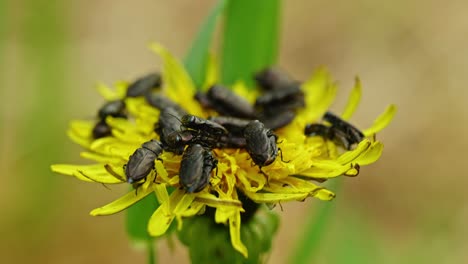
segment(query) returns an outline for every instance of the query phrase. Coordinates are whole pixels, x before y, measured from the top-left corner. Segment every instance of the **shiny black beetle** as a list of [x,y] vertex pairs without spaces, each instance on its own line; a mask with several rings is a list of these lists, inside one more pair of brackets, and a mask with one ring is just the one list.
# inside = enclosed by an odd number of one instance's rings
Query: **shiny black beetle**
[[154,88],[159,88],[163,82],[159,73],[150,73],[138,79],[131,84],[129,86],[127,90],[126,97],[134,97],[143,96]]
[[363,133],[352,125],[330,112],[328,112],[324,115],[323,119],[329,122],[332,126],[327,126],[323,124],[307,124],[304,131],[306,136],[322,136],[322,137],[333,141],[340,145],[345,149],[350,150],[353,144],[361,142],[364,137]]
[[163,110],[168,108],[172,108],[173,110],[177,112],[178,116],[182,116],[187,114],[187,112],[178,104],[160,93],[156,92],[150,92],[145,94],[145,97],[148,103],[149,104],[154,107],[162,111]]
[[184,145],[173,145],[169,135],[174,135],[174,133],[183,131],[184,129],[180,120],[182,116],[177,111],[172,108],[166,108],[161,111],[158,123],[155,126],[155,132],[159,134],[161,142],[166,150],[173,152],[177,154],[182,154],[184,149]]
[[349,141],[351,145],[362,141],[364,137],[364,134],[358,129],[352,125],[331,112],[326,112],[324,116],[323,115],[323,119],[329,122],[332,126],[338,130],[343,132],[346,136],[347,140]]
[[141,147],[135,150],[135,151],[129,158],[128,163],[124,166],[126,178],[126,181],[131,184],[136,183],[143,179],[145,179],[154,168],[155,166],[155,162],[163,151],[162,143],[157,140],[152,139],[152,140],[143,143]]
[[93,138],[96,139],[112,135],[111,134],[111,128],[106,122],[106,117],[109,116],[122,118],[126,118],[127,116],[125,112],[125,104],[123,100],[116,100],[110,101],[105,103],[98,111],[98,116],[99,120],[93,128],[92,133]]
[[230,90],[222,86],[218,85],[214,85],[208,90],[206,98],[198,96],[198,98],[202,98],[204,100],[208,99],[209,102],[204,102],[219,113],[223,115],[244,118],[255,118],[255,110],[253,106],[246,100],[242,97],[236,94]]
[[229,131],[230,134],[236,136],[243,136],[243,133],[245,128],[251,120],[227,116],[216,116],[212,117],[209,117],[208,120],[219,124]]
[[246,140],[246,150],[250,155],[255,164],[261,167],[269,165],[274,162],[278,154],[279,150],[276,143],[277,137],[272,130],[265,128],[264,124],[257,120],[254,120],[249,123],[244,130],[244,136]]
[[207,135],[215,138],[223,135],[227,135],[228,134],[228,130],[221,125],[215,122],[205,119],[192,115],[184,115],[181,120],[181,122],[184,127],[189,129],[198,131],[199,133]]
[[276,90],[284,88],[284,87],[289,85],[294,82],[286,73],[282,71],[277,68],[271,67],[269,67],[255,74],[254,78],[257,83],[262,89],[267,90]]
[[348,150],[350,149],[352,145],[348,139],[346,134],[342,131],[337,128],[332,126],[328,126],[321,124],[307,124],[304,131],[306,136],[312,137],[313,136],[320,136],[326,139],[328,139],[333,141],[344,148]]
[[217,167],[217,160],[212,154],[211,150],[205,148],[199,144],[189,145],[185,151],[182,158],[179,172],[180,182],[182,186],[188,193],[192,193],[202,191],[208,184],[210,179],[211,171]]

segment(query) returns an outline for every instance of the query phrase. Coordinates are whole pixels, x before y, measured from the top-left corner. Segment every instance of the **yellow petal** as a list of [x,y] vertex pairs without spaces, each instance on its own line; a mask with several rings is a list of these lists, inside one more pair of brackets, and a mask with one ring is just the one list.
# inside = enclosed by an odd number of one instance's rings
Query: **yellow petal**
[[80,157],[87,159],[88,159],[99,162],[104,164],[107,163],[124,163],[127,161],[120,159],[122,158],[110,156],[92,152],[81,152],[80,155]]
[[101,138],[94,140],[90,147],[95,152],[111,156],[122,157],[120,158],[128,160],[129,156],[138,148],[140,147],[140,144],[136,144],[126,143],[112,137],[104,137],[106,138]]
[[383,151],[383,145],[381,142],[377,141],[373,142],[370,148],[356,159],[355,162],[360,165],[367,165],[373,163],[379,159]]
[[126,94],[129,84],[128,82],[124,81],[119,81],[114,84],[115,88],[115,94],[117,98],[115,99],[120,99],[125,98]]
[[337,88],[335,84],[331,83],[331,79],[328,71],[322,68],[316,71],[311,79],[302,84],[302,88],[305,93],[306,108],[300,111],[299,115],[308,123],[317,121],[327,110],[333,101],[335,97]]
[[355,111],[360,101],[362,93],[362,89],[361,84],[359,77],[356,77],[354,86],[349,97],[347,104],[343,113],[340,117],[345,120],[349,120]]
[[316,163],[317,166],[304,171],[297,173],[301,176],[302,176],[314,179],[327,179],[337,177],[347,173],[349,171],[354,169],[354,164],[340,165],[335,163],[331,167],[329,162],[325,161],[322,162],[318,163]]
[[[160,236],[165,233],[176,216],[175,212],[182,213],[188,208],[193,200],[193,195],[187,195],[184,190],[176,189],[171,194],[168,200],[160,205],[158,209],[154,212],[149,221],[148,226],[148,231],[150,235],[155,236]],[[155,189],[158,191],[158,188]],[[159,200],[159,194],[158,197]]]
[[78,144],[85,148],[89,148],[90,145],[92,141],[92,131],[95,124],[95,122],[94,121],[82,120],[74,120],[70,122],[69,129],[67,132],[67,134],[72,140],[73,141]]
[[203,210],[205,206],[205,204],[201,202],[194,201],[190,206],[191,207],[181,213],[180,214],[181,217],[191,217],[203,212]]
[[108,184],[121,183],[122,181],[114,177],[107,172],[102,164],[82,165],[59,164],[51,165],[51,170],[57,173],[66,175],[73,176],[81,180],[89,182],[96,182]]
[[374,134],[375,134],[383,129],[391,122],[394,117],[396,113],[396,107],[395,105],[392,105],[388,106],[384,113],[379,116],[374,122],[372,126],[365,130],[363,132],[365,136],[370,136]]
[[97,91],[101,94],[106,101],[110,101],[117,100],[123,97],[118,93],[118,92],[112,89],[108,86],[101,82],[99,82],[96,86]]
[[239,200],[231,199],[225,199],[219,198],[212,194],[208,193],[200,193],[195,197],[195,201],[206,204],[207,205],[211,207],[233,207],[241,209],[242,208],[242,204]]
[[230,233],[231,242],[234,248],[246,258],[248,258],[248,251],[244,244],[242,242],[240,237],[241,219],[240,215],[240,211],[237,211],[237,213],[231,217],[229,221]]
[[301,201],[303,200],[310,194],[306,193],[254,193],[245,191],[245,194],[252,200],[258,203],[275,203],[287,201],[294,201],[292,200]]
[[149,188],[145,190],[139,188],[137,192],[134,189],[122,197],[102,207],[94,209],[90,213],[90,215],[95,216],[109,215],[114,214],[126,209],[142,199],[153,192],[153,188]]
[[195,197],[194,194],[190,194],[188,193],[184,195],[180,201],[176,206],[173,211],[173,213],[176,217],[178,222],[178,227],[177,225],[178,230],[182,230],[183,225],[182,219],[182,215],[187,211],[194,200]]
[[344,152],[341,156],[338,157],[337,162],[344,165],[349,163],[353,161],[359,156],[369,149],[371,145],[371,142],[367,139],[363,139],[354,150]]
[[148,233],[152,236],[160,236],[164,234],[167,230],[171,224],[175,216],[167,209],[167,207],[160,205],[156,211],[154,212],[149,221],[148,226]]
[[92,142],[92,138],[90,137],[83,137],[80,135],[75,132],[77,131],[72,130],[68,130],[67,133],[67,135],[71,140],[84,148],[90,148],[90,146]]
[[331,200],[335,195],[328,190],[322,187],[316,185],[310,182],[294,177],[290,177],[277,182],[270,182],[269,186],[264,189],[273,193],[307,194],[312,197],[317,197],[322,200]]
[[182,65],[171,53],[158,43],[151,43],[149,47],[152,51],[159,55],[163,59],[164,65],[163,76],[165,77],[163,82],[166,82],[170,88],[175,90],[177,92],[181,92],[187,89],[191,90],[195,90],[194,84]]
[[165,91],[167,96],[184,107],[191,114],[199,115],[203,113],[201,106],[193,99],[195,92],[195,87],[191,79],[181,63],[166,50],[163,46],[158,43],[153,43],[148,47],[161,57],[164,63],[163,76],[164,82],[167,88]]
[[155,190],[156,196],[158,200],[160,205],[163,206],[163,205],[169,208],[169,193],[168,195],[166,184],[156,184],[154,188]]

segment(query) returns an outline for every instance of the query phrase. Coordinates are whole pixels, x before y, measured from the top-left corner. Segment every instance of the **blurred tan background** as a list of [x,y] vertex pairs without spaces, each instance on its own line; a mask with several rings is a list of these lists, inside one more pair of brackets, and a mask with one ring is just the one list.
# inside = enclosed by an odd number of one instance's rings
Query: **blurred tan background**
[[[317,254],[316,263],[357,263],[359,259],[340,260],[334,254],[336,248],[344,248],[370,255],[378,263],[465,263],[468,259],[468,206],[465,191],[468,182],[466,169],[462,167],[466,160],[468,110],[468,22],[466,1],[321,1],[295,0],[284,3],[279,65],[299,79],[305,79],[317,66],[326,65],[340,85],[339,97],[332,109],[340,111],[352,86],[355,74],[361,77],[364,92],[361,105],[351,122],[364,128],[391,103],[398,105],[398,113],[393,123],[377,137],[385,143],[386,148],[380,161],[363,169],[358,178],[347,178],[335,201],[334,215]],[[48,167],[51,162],[83,162],[77,157],[80,149],[67,139],[65,133],[69,119],[93,117],[102,100],[93,87],[98,80],[110,83],[120,79],[132,79],[149,71],[160,68],[160,61],[145,48],[150,39],[161,42],[180,58],[185,54],[197,29],[215,1],[158,1],[86,0],[63,3],[62,18],[57,20],[65,36],[56,48],[63,49],[62,64],[49,66],[59,68],[59,72],[45,73],[58,76],[59,89],[48,91],[38,86],[38,73],[48,70],[35,65],[35,53],[43,50],[32,45],[24,26],[33,14],[27,12],[27,1],[8,1],[5,34],[0,75],[1,94],[0,167],[2,177],[0,185],[0,263],[145,263],[145,254],[129,248],[124,228],[124,214],[100,218],[90,217],[87,212],[120,196],[125,188],[114,188],[110,191],[97,184],[88,184],[49,172]],[[274,242],[270,263],[286,263],[310,209],[319,204],[318,200],[309,199],[304,203],[284,204],[280,231]],[[187,251],[179,245],[172,254],[165,243],[157,244],[160,263],[171,261],[187,263]],[[46,25],[37,36],[52,36]],[[38,110],[39,118],[31,119]]]

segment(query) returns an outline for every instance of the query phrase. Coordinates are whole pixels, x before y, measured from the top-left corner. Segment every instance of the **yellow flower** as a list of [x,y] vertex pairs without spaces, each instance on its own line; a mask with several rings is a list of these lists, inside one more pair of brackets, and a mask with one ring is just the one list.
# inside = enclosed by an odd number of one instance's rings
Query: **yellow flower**
[[[165,233],[174,219],[178,220],[178,228],[182,227],[182,219],[204,213],[206,206],[215,208],[215,222],[229,225],[231,241],[234,248],[247,258],[248,252],[240,238],[241,216],[245,211],[238,196],[243,194],[256,203],[277,203],[289,201],[302,201],[309,197],[314,197],[326,201],[334,198],[335,194],[323,187],[317,185],[310,180],[321,182],[328,179],[344,175],[357,176],[360,167],[375,162],[382,154],[383,144],[371,137],[391,122],[396,107],[391,106],[379,117],[371,127],[363,131],[366,137],[352,150],[341,152],[333,142],[319,137],[305,137],[304,128],[306,124],[319,121],[334,99],[337,88],[326,71],[322,69],[301,85],[305,94],[306,108],[300,111],[292,123],[276,131],[278,138],[278,146],[281,150],[285,162],[278,158],[270,165],[262,168],[262,174],[257,167],[253,166],[248,153],[243,149],[214,149],[214,155],[218,160],[217,173],[212,173],[210,183],[199,193],[187,193],[180,187],[178,175],[181,157],[170,152],[163,152],[160,157],[162,161],[155,161],[155,169],[138,189],[130,192],[118,199],[102,207],[92,210],[90,214],[94,216],[114,214],[127,208],[150,194],[155,194],[161,204],[151,217],[148,227],[149,235],[160,236]],[[124,98],[131,119],[107,117],[106,122],[112,127],[112,136],[92,140],[93,121],[72,121],[68,133],[69,137],[87,150],[80,155],[97,163],[89,165],[70,165],[62,164],[52,165],[52,170],[61,174],[73,176],[84,181],[111,184],[126,183],[123,167],[128,161],[130,155],[146,141],[160,138],[154,131],[154,124],[158,121],[159,110],[149,106],[143,98]],[[170,98],[181,105],[191,114],[203,117],[210,115],[193,98],[195,88],[192,81],[183,67],[168,51],[158,44],[153,44],[149,47],[160,56],[164,62],[163,77],[164,83],[163,92]],[[98,89],[107,101],[125,97],[127,83],[120,82],[114,91],[101,83]],[[357,79],[350,99],[341,117],[346,120],[350,118],[357,106],[361,93],[360,83]],[[253,102],[256,94],[247,89],[242,82],[234,84],[233,91]],[[216,82],[217,67],[210,67],[204,88]],[[109,168],[122,176],[116,177],[108,172]],[[168,186],[177,187],[172,193],[168,193]]]

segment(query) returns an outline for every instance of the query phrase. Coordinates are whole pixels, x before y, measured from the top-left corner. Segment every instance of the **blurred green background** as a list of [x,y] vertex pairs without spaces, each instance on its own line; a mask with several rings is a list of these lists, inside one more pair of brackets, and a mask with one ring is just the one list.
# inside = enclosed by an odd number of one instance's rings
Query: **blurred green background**
[[[357,74],[361,77],[364,91],[361,106],[351,121],[364,129],[391,103],[398,105],[398,114],[393,123],[377,137],[387,145],[380,161],[363,169],[358,178],[346,178],[331,208],[332,220],[323,234],[323,242],[314,252],[315,263],[465,263],[468,259],[468,203],[464,189],[468,182],[466,170],[462,168],[468,143],[467,132],[468,70],[468,22],[466,1],[332,1],[284,0],[281,41],[278,64],[299,79],[305,79],[317,66],[326,65],[340,85],[339,96],[332,109],[339,111],[344,104]],[[69,119],[93,118],[102,101],[94,88],[96,81],[103,81],[110,84],[119,79],[131,80],[147,72],[160,68],[161,62],[145,47],[150,40],[158,40],[179,57],[185,54],[199,26],[215,2],[211,0],[191,1],[187,0],[171,1],[142,0],[130,2],[119,0],[82,1],[4,0],[0,2],[0,94],[1,102],[0,167],[2,178],[0,189],[0,254],[3,263],[145,263],[145,253],[129,248],[124,227],[124,214],[100,218],[90,217],[87,212],[120,196],[126,186],[109,190],[97,184],[89,184],[51,173],[48,168],[51,163],[70,162],[83,162],[78,156],[80,148],[69,141],[65,134]],[[283,220],[279,231],[268,263],[287,263],[291,253],[302,234],[302,227],[322,202],[309,198],[305,203],[283,204],[283,212],[276,208]],[[157,249],[161,262],[188,263],[187,251],[178,244],[172,253],[166,242],[160,242]]]

